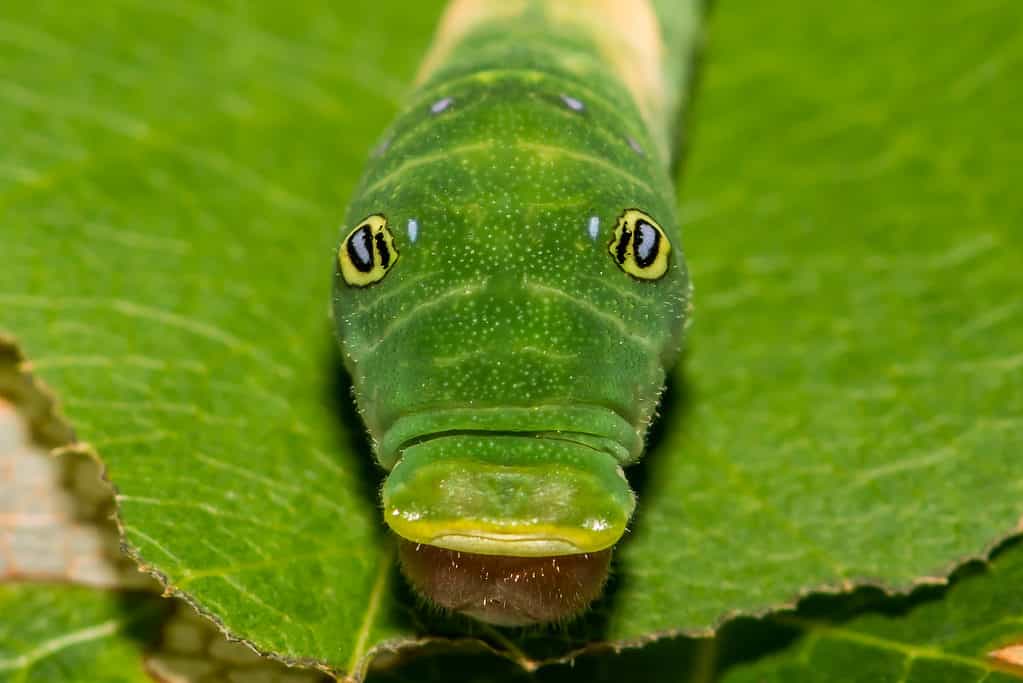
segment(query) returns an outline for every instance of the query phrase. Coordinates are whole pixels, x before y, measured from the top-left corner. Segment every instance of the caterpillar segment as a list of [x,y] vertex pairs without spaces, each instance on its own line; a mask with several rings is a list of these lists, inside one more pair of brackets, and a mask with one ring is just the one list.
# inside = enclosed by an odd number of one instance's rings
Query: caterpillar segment
[[402,568],[415,589],[437,605],[493,624],[516,625],[565,620],[582,612],[604,589],[613,547],[625,533],[637,502],[622,468],[638,459],[668,371],[678,356],[689,307],[689,285],[670,175],[677,119],[699,18],[698,0],[657,3],[640,0],[457,0],[449,5],[410,99],[375,150],[349,207],[337,255],[333,306],[338,335],[377,460],[389,473],[382,489],[383,518],[399,538]]

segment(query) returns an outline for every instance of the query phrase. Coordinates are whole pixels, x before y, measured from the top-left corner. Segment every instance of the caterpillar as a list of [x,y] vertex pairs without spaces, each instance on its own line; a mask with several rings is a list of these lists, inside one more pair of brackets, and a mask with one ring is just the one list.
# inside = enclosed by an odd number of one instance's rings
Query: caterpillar
[[408,102],[374,150],[348,209],[336,259],[332,312],[357,404],[380,465],[389,472],[382,488],[383,519],[398,537],[401,568],[416,591],[436,605],[488,623],[512,626],[569,619],[583,612],[603,591],[613,547],[624,534],[637,502],[622,469],[639,458],[668,372],[679,353],[691,297],[670,173],[688,65],[700,19],[700,0],[454,0],[447,8]]

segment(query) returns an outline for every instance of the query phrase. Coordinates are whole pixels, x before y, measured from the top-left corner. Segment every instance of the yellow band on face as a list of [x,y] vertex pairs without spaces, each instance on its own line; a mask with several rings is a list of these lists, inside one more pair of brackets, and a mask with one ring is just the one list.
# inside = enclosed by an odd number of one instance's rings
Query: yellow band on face
[[394,515],[385,510],[385,521],[400,536],[410,541],[447,549],[478,554],[520,557],[542,557],[596,552],[612,546],[624,533],[624,525],[595,530],[565,526],[520,524],[502,524],[495,520],[467,519],[454,519],[439,521],[409,521],[396,510]]
[[520,557],[540,557],[597,552],[612,546],[624,533],[636,501],[616,459],[590,445],[555,437],[482,433],[477,435],[439,436],[406,448],[385,482],[382,493],[385,521],[398,535],[409,541],[462,552]]

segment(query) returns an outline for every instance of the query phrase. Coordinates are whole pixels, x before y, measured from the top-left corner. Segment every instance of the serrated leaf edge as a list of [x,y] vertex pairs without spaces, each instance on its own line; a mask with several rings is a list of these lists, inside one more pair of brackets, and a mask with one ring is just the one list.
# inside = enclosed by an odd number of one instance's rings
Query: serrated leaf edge
[[[204,607],[194,596],[174,586],[167,576],[144,559],[138,549],[128,541],[117,498],[119,491],[109,478],[102,458],[89,443],[78,441],[70,421],[63,412],[56,394],[32,372],[31,364],[12,335],[0,333],[0,392],[27,418],[32,435],[55,455],[73,452],[92,458],[99,466],[103,482],[109,487],[115,502],[114,520],[119,532],[121,550],[138,565],[139,570],[155,578],[163,588],[162,596],[180,598],[202,617],[210,621],[228,641],[241,643],[259,655],[291,667],[313,669],[347,683],[361,683],[377,657],[389,653],[397,655],[431,645],[481,648],[516,664],[528,673],[545,666],[569,663],[579,657],[604,652],[620,653],[666,639],[685,637],[697,639],[713,638],[725,624],[740,618],[763,619],[773,614],[795,610],[804,599],[816,595],[838,595],[862,588],[876,588],[888,597],[905,596],[924,586],[947,586],[956,570],[972,562],[989,563],[992,553],[1012,538],[1023,534],[1023,519],[978,552],[946,563],[942,568],[904,584],[891,585],[874,579],[846,579],[838,583],[827,583],[799,589],[790,599],[760,609],[726,611],[708,627],[660,630],[635,638],[594,641],[556,657],[532,659],[520,651],[473,637],[458,638],[427,636],[386,640],[365,648],[372,618],[360,625],[360,633],[347,673],[313,658],[296,658],[261,648],[253,642],[231,631],[220,618]],[[373,586],[382,585],[379,575]],[[382,552],[390,558],[391,549]],[[376,610],[367,609],[368,617]],[[494,638],[499,644],[503,637]]]

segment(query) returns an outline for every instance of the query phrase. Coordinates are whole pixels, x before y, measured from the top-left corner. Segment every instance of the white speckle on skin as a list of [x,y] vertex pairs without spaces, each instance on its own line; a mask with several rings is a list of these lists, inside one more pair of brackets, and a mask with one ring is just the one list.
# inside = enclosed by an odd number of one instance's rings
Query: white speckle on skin
[[570,109],[577,112],[584,110],[584,104],[579,100],[570,96],[561,93],[560,97],[566,106]]
[[644,150],[635,139],[630,136],[626,139],[629,145],[637,154],[644,155]]
[[413,243],[417,240],[418,232],[418,221],[414,218],[409,218],[407,226],[407,231],[409,239]]
[[599,230],[599,216],[591,216],[588,223],[588,234],[592,240],[596,240],[598,236]]
[[430,109],[433,114],[438,114],[448,109],[453,102],[453,98],[449,97],[444,97],[433,104]]

